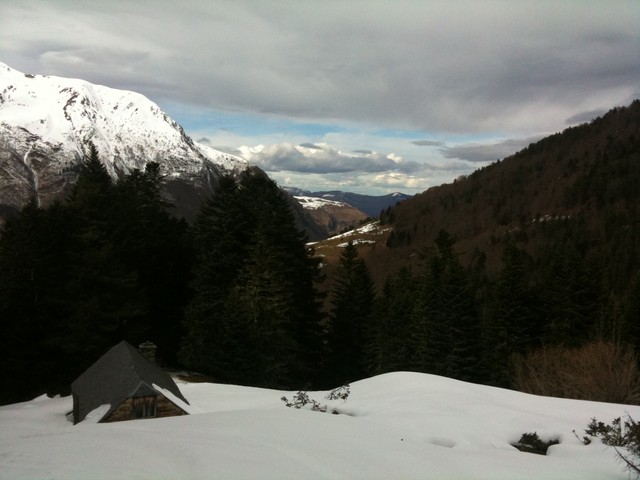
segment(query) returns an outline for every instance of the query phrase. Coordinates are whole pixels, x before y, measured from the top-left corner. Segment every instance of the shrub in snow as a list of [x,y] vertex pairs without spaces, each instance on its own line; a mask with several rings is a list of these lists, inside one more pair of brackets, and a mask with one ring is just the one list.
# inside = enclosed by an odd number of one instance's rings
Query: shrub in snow
[[350,393],[350,387],[349,383],[344,385],[336,388],[332,390],[326,396],[327,399],[332,400],[341,400],[346,401]]
[[594,418],[592,418],[585,431],[588,435],[600,438],[605,445],[614,446],[626,446],[630,440],[629,436],[630,432],[630,423],[626,421],[623,423],[620,416],[612,421],[610,425],[606,425],[602,422],[598,421]]
[[[623,461],[629,469],[636,477],[640,477],[640,424],[628,416],[626,420],[622,421],[621,417],[615,418],[608,426],[602,422],[592,418],[585,431],[587,435],[598,438],[606,445],[612,446],[618,455]],[[589,444],[591,440],[587,437],[583,437],[583,443]],[[619,449],[621,446],[625,451]]]
[[559,440],[555,439],[552,439],[546,442],[540,439],[537,432],[522,434],[520,440],[512,445],[522,452],[535,453],[535,454],[546,455],[548,448],[553,445],[559,444]]
[[[288,407],[299,409],[309,405],[312,411],[326,412],[328,407],[309,397],[308,393],[304,391],[299,391],[289,400],[286,396],[282,396],[281,399],[285,404]],[[329,400],[341,400],[346,401],[350,393],[350,387],[348,383],[331,391],[324,397]],[[331,413],[336,414],[339,413],[337,409],[333,409]]]
[[328,406],[319,404],[316,400],[312,399],[308,396],[307,392],[300,391],[293,396],[290,402],[286,396],[280,397],[287,407],[292,407],[298,409],[310,404],[310,410],[315,411],[326,412]]

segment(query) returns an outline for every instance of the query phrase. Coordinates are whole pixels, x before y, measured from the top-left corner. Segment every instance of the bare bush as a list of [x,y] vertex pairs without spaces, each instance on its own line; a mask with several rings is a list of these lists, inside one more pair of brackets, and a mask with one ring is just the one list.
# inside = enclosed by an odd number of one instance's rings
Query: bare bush
[[578,348],[570,348],[562,346],[544,347],[525,355],[514,356],[512,364],[513,368],[513,386],[520,391],[539,395],[627,404],[640,404],[640,371],[638,367],[637,358],[632,348],[619,345],[610,341],[598,340],[586,344]]

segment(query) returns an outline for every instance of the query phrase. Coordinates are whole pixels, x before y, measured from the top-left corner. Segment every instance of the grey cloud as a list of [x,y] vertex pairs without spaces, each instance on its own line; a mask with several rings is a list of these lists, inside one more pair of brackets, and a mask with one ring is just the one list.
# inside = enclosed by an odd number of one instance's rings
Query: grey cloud
[[574,125],[589,122],[602,115],[606,113],[607,109],[599,109],[597,110],[592,110],[578,113],[568,118],[565,122],[568,125]]
[[240,157],[242,156],[242,152],[237,148],[223,145],[207,145],[214,149],[227,154],[236,156]]
[[471,162],[483,163],[496,161],[513,154],[534,142],[540,140],[543,136],[536,136],[523,139],[509,139],[498,143],[486,144],[471,143],[453,146],[443,146],[440,150],[446,158],[465,160]]
[[291,2],[279,9],[265,2],[215,2],[159,0],[153,4],[120,0],[81,3],[28,0],[1,5],[0,58],[32,64],[11,66],[20,70],[74,76],[120,88],[136,89],[159,103],[169,100],[240,112],[258,112],[307,121],[340,121],[443,132],[472,132],[503,131],[521,134],[558,129],[564,120],[585,111],[608,108],[637,91],[640,66],[637,6],[629,1],[590,2],[588,8],[577,2],[418,2],[414,1],[334,2],[331,8],[320,8],[316,2]]
[[201,137],[195,141],[206,146],[227,154],[237,156],[241,156],[242,152],[237,148],[228,146],[220,145],[214,145],[209,137]]
[[425,165],[427,171],[453,174],[466,173],[471,173],[475,168],[472,162],[460,160],[461,161],[450,161],[437,163],[435,162],[430,162]]
[[417,146],[434,146],[441,147],[445,145],[445,143],[441,141],[431,140],[419,140],[415,141],[410,142]]
[[299,146],[310,149],[320,150],[323,148],[313,143],[303,143]]

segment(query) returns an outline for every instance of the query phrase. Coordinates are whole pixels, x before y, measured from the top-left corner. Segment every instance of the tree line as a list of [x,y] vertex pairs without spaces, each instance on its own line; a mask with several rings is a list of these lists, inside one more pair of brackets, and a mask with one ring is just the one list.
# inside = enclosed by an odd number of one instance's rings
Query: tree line
[[548,345],[579,346],[595,338],[606,338],[640,347],[640,278],[637,273],[638,232],[634,223],[615,230],[625,251],[615,257],[585,241],[586,231],[579,217],[536,225],[548,240],[532,255],[514,241],[505,242],[501,271],[489,276],[480,251],[469,265],[461,264],[454,237],[443,230],[422,250],[419,263],[390,275],[378,293],[355,244],[343,248],[326,305],[319,286],[323,279],[320,261],[297,228],[284,193],[261,171],[251,168],[237,177],[222,176],[212,196],[204,202],[192,226],[171,216],[161,194],[162,176],[155,162],[112,181],[91,145],[72,193],[67,200],[42,208],[31,202],[0,231],[0,361],[9,380],[3,383],[0,401],[6,404],[43,393],[66,393],[72,380],[114,344],[123,339],[135,345],[150,339],[157,344],[165,365],[186,367],[210,376],[214,381],[283,389],[329,388],[379,373],[408,370],[437,374],[462,380],[510,387],[512,358]]

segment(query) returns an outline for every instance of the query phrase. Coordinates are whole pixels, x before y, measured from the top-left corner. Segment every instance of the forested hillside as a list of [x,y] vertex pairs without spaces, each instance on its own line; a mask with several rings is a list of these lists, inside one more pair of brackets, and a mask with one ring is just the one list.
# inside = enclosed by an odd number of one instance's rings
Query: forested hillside
[[[640,209],[640,100],[627,107],[617,108],[589,124],[573,127],[531,145],[522,151],[449,184],[435,187],[384,211],[380,220],[387,233],[359,245],[359,251],[377,288],[377,299],[367,324],[366,359],[370,374],[403,369],[415,370],[505,386],[515,386],[514,362],[520,361],[520,372],[530,367],[536,353],[557,348],[555,356],[565,358],[565,349],[577,353],[595,345],[618,346],[617,354],[631,354],[640,347]],[[331,251],[338,242],[323,242],[316,247],[323,252],[329,277],[340,261]]]
[[467,263],[478,249],[487,255],[488,267],[496,271],[505,243],[516,242],[530,253],[546,241],[546,234],[564,223],[579,224],[596,235],[602,235],[606,242],[635,223],[640,192],[640,100],[627,107],[617,108],[588,124],[573,127],[539,141],[513,155],[448,184],[432,188],[388,210],[381,220],[395,229],[388,246],[400,249],[404,246],[418,247],[433,241],[440,229],[446,230],[457,239],[458,251],[464,255]]

